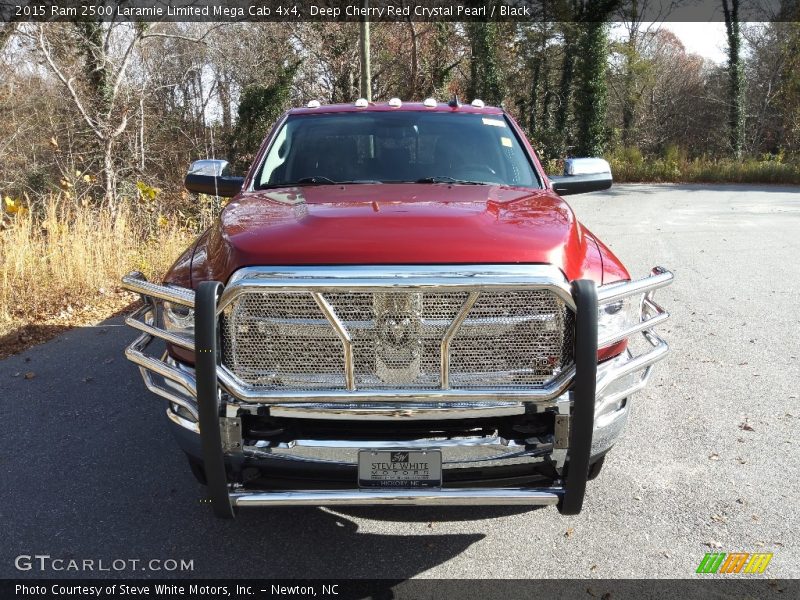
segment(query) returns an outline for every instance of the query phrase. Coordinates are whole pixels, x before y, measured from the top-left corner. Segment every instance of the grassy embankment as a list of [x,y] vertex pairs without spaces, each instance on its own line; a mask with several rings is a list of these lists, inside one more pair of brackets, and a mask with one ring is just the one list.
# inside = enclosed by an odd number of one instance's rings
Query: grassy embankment
[[162,217],[154,224],[143,223],[141,219],[136,219],[130,205],[124,204],[113,214],[108,210],[76,206],[53,195],[45,200],[43,208],[36,215],[25,209],[5,204],[5,214],[0,222],[0,358],[45,340],[68,328],[98,322],[110,316],[135,300],[135,296],[119,289],[120,276],[132,270],[140,270],[150,278],[162,274],[191,240],[192,235]]
[[[644,157],[637,148],[622,148],[609,153],[606,157],[610,164],[615,183],[682,183],[713,184],[769,184],[800,185],[800,158],[788,161],[783,157],[766,157],[762,159],[748,158],[738,161],[732,159],[688,158],[679,150],[669,147],[662,156]],[[558,160],[546,162],[545,169],[548,173],[560,173],[563,169],[563,162]]]
[[761,159],[749,158],[738,161],[731,159],[689,158],[679,149],[672,147],[666,149],[662,156],[645,158],[636,148],[621,149],[610,154],[609,160],[616,182],[679,183],[778,184],[800,184],[800,160],[787,160],[782,156],[772,156]]

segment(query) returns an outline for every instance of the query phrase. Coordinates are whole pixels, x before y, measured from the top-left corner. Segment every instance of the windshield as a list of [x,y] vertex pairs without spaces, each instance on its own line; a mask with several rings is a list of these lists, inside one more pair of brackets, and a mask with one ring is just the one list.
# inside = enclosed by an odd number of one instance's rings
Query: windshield
[[516,136],[502,115],[463,114],[399,111],[394,113],[378,112],[324,114],[289,117],[275,137],[255,182],[256,189],[268,187],[303,184],[417,182],[424,183],[462,183],[495,184],[539,188],[540,184],[535,172]]

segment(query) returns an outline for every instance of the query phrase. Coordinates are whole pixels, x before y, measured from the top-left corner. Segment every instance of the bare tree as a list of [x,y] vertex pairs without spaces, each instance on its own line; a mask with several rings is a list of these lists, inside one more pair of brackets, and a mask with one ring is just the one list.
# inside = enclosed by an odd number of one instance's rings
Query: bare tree
[[[117,191],[117,174],[115,160],[115,145],[127,128],[131,109],[131,98],[123,84],[138,47],[145,39],[156,37],[185,37],[172,33],[165,33],[145,24],[112,22],[76,22],[58,41],[61,47],[55,49],[51,28],[43,24],[37,25],[36,40],[48,66],[65,88],[83,120],[98,142],[101,153],[105,204],[114,209]],[[77,52],[63,45],[72,42]],[[80,58],[74,61],[76,52]],[[203,38],[190,40],[197,42]]]

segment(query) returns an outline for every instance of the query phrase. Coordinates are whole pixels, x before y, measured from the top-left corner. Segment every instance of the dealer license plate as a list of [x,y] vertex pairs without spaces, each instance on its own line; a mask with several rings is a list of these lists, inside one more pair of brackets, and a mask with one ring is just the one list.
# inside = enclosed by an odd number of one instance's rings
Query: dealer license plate
[[358,468],[359,486],[366,488],[382,488],[405,489],[441,487],[442,481],[441,450],[360,450],[358,456]]

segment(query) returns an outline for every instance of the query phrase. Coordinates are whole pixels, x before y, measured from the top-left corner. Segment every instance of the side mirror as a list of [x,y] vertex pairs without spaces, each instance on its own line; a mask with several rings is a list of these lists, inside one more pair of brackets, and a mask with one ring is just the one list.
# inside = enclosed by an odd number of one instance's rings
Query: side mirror
[[562,196],[610,189],[613,180],[609,163],[605,160],[600,158],[574,158],[565,160],[564,174],[560,176],[550,176],[554,191]]
[[199,160],[192,163],[186,176],[184,184],[188,191],[223,197],[232,197],[240,192],[244,181],[244,177],[234,177],[229,175],[229,165],[227,161],[221,160]]

